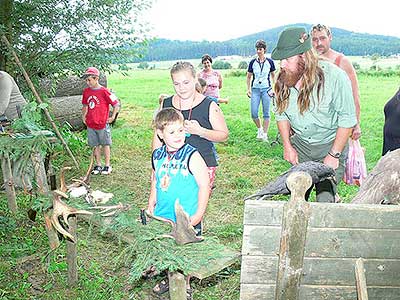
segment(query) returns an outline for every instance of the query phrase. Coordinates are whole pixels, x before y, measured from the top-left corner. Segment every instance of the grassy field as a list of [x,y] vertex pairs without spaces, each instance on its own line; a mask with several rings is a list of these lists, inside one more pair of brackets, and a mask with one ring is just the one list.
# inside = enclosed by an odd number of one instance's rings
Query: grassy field
[[[132,261],[125,260],[123,255],[126,245],[82,222],[78,227],[79,241],[78,246],[79,282],[77,287],[68,289],[64,244],[54,252],[49,251],[42,218],[39,214],[36,222],[29,221],[25,214],[33,201],[27,196],[20,194],[17,200],[20,207],[17,216],[9,215],[4,193],[0,194],[0,299],[153,299],[149,290],[156,283],[155,279],[133,283],[129,281],[129,269]],[[225,71],[222,97],[230,97],[230,103],[221,106],[227,122],[230,134],[228,141],[217,145],[220,161],[216,179],[216,188],[209,203],[205,223],[205,235],[216,236],[228,247],[240,251],[242,236],[243,197],[254,192],[289,168],[289,164],[282,159],[282,147],[268,145],[255,139],[256,131],[249,112],[249,101],[245,94],[246,90],[245,76],[232,76],[232,71]],[[151,121],[160,93],[173,93],[168,70],[135,70],[124,76],[116,73],[109,76],[108,86],[113,89],[122,101],[122,109],[113,133],[112,165],[114,170],[111,176],[93,176],[92,188],[115,193],[115,201],[130,203],[138,207],[146,207],[150,185],[149,178],[151,170],[150,158],[151,150],[150,146],[152,134]],[[362,109],[361,124],[363,135],[360,141],[365,148],[368,168],[372,169],[381,156],[383,118],[383,106],[399,87],[400,77],[372,77],[363,74],[359,79]],[[194,299],[239,299],[240,264],[239,263],[218,274],[202,281],[194,281],[195,292]],[[349,202],[357,191],[357,187],[342,185],[338,186],[342,201]],[[84,167],[89,151],[87,147],[81,146],[73,150]],[[277,135],[276,123],[272,120],[269,136],[272,141]],[[57,160],[58,164],[69,164],[64,157]],[[85,173],[82,168],[76,175]],[[285,196],[277,200],[287,200]]]

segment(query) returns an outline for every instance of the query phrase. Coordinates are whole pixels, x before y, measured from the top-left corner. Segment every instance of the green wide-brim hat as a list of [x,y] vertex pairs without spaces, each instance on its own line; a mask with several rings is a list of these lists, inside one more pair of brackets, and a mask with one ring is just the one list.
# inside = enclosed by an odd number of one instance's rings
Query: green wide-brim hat
[[304,27],[291,27],[283,30],[280,34],[278,40],[277,46],[273,50],[271,56],[272,59],[279,60],[285,59],[296,55],[301,54],[311,49],[312,45],[311,43],[311,39],[309,35]]

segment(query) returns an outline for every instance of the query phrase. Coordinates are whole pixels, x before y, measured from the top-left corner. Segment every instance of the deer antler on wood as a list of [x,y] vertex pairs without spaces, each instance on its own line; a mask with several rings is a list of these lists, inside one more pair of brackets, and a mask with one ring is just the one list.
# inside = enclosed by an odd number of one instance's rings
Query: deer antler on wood
[[120,203],[116,205],[106,206],[100,206],[90,207],[87,209],[97,209],[101,210],[99,212],[100,216],[105,217],[113,216],[114,215],[119,212],[129,210],[131,206],[127,204],[124,204]]
[[71,168],[73,167],[63,167],[60,172],[60,191],[64,192],[65,193],[72,189],[73,188],[81,186],[85,186],[88,190],[89,188],[90,175],[94,164],[94,149],[93,149],[88,170],[86,172],[85,176],[80,178],[81,179],[73,179],[73,183],[69,185],[66,185],[65,178],[65,171],[73,169]]
[[200,242],[203,241],[203,237],[196,236],[196,232],[192,225],[190,224],[190,220],[189,215],[185,212],[180,204],[178,198],[175,202],[176,223],[166,219],[155,216],[146,211],[147,215],[152,218],[172,225],[172,232],[162,237],[167,237],[175,239],[175,241],[178,245],[182,245],[190,243]]
[[53,201],[53,210],[51,218],[51,222],[54,228],[60,233],[71,240],[71,241],[76,242],[74,237],[61,225],[59,221],[59,217],[62,216],[65,223],[68,227],[68,219],[69,215],[73,215],[82,214],[91,215],[94,213],[84,210],[80,210],[69,206],[61,200],[61,197],[68,197],[65,193],[59,191],[55,191]]

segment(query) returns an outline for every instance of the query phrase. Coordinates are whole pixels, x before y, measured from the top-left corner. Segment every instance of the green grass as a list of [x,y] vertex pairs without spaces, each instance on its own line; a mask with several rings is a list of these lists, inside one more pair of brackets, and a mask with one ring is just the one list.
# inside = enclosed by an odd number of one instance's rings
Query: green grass
[[[0,299],[149,299],[149,291],[157,279],[132,284],[129,280],[130,261],[124,260],[122,254],[127,246],[109,235],[103,234],[83,222],[78,223],[79,240],[78,247],[79,282],[77,287],[68,288],[65,259],[65,242],[55,252],[49,252],[47,237],[43,225],[43,218],[39,215],[35,224],[27,219],[26,212],[34,201],[20,193],[17,200],[20,208],[15,217],[8,212],[5,195],[1,193],[0,201]],[[254,192],[289,168],[289,164],[282,159],[282,149],[280,145],[270,146],[255,139],[255,127],[250,117],[249,101],[246,95],[245,77],[230,76],[231,71],[224,71],[224,86],[221,91],[222,97],[229,97],[231,101],[228,105],[221,104],[230,132],[228,141],[217,145],[220,161],[216,179],[216,188],[209,203],[205,220],[205,235],[217,236],[224,244],[233,249],[240,250],[242,238],[243,197]],[[168,70],[134,70],[125,75],[111,74],[108,79],[108,86],[113,89],[122,101],[122,109],[113,133],[112,163],[114,170],[112,176],[97,176],[92,178],[92,188],[114,192],[116,202],[121,201],[130,203],[137,207],[146,207],[149,193],[151,165],[150,161],[152,132],[151,123],[153,113],[158,105],[158,95],[162,93],[172,94],[173,90]],[[371,77],[362,74],[359,78],[362,111],[361,124],[363,134],[360,142],[365,148],[368,169],[372,169],[381,156],[383,120],[383,106],[398,88],[399,77]],[[202,281],[194,281],[195,292],[194,299],[239,299],[240,264],[238,263],[220,273]],[[83,174],[88,160],[89,149],[75,141],[74,150],[83,169],[73,175]],[[356,187],[342,184],[338,187],[340,195],[345,202],[349,202],[357,191]],[[277,128],[273,116],[269,135],[271,140],[277,136]],[[68,163],[68,157],[59,155],[55,161],[59,165]],[[32,255],[30,266],[21,262],[25,258]],[[278,197],[280,201],[288,197]]]

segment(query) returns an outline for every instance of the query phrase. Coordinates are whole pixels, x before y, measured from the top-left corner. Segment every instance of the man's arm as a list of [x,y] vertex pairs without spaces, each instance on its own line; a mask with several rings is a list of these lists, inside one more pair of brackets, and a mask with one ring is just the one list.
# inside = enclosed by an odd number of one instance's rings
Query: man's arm
[[349,78],[351,82],[352,92],[354,100],[355,108],[356,112],[357,122],[356,126],[355,126],[352,134],[352,138],[356,140],[360,138],[361,134],[360,121],[360,99],[358,83],[357,75],[355,70],[353,66],[349,60],[345,57],[343,57],[342,61],[341,59],[340,67],[345,71]]
[[340,153],[342,152],[348,140],[348,138],[352,130],[352,128],[347,128],[339,127],[337,130],[335,139],[333,144],[329,152],[324,159],[324,164],[325,164],[333,168],[333,169],[337,169],[339,165],[339,158],[335,158],[330,154]]
[[290,122],[287,120],[283,120],[277,122],[278,129],[280,133],[283,144],[284,150],[284,159],[293,165],[295,165],[299,163],[298,158],[298,154],[294,147],[292,145],[290,141],[290,128],[291,130]]

